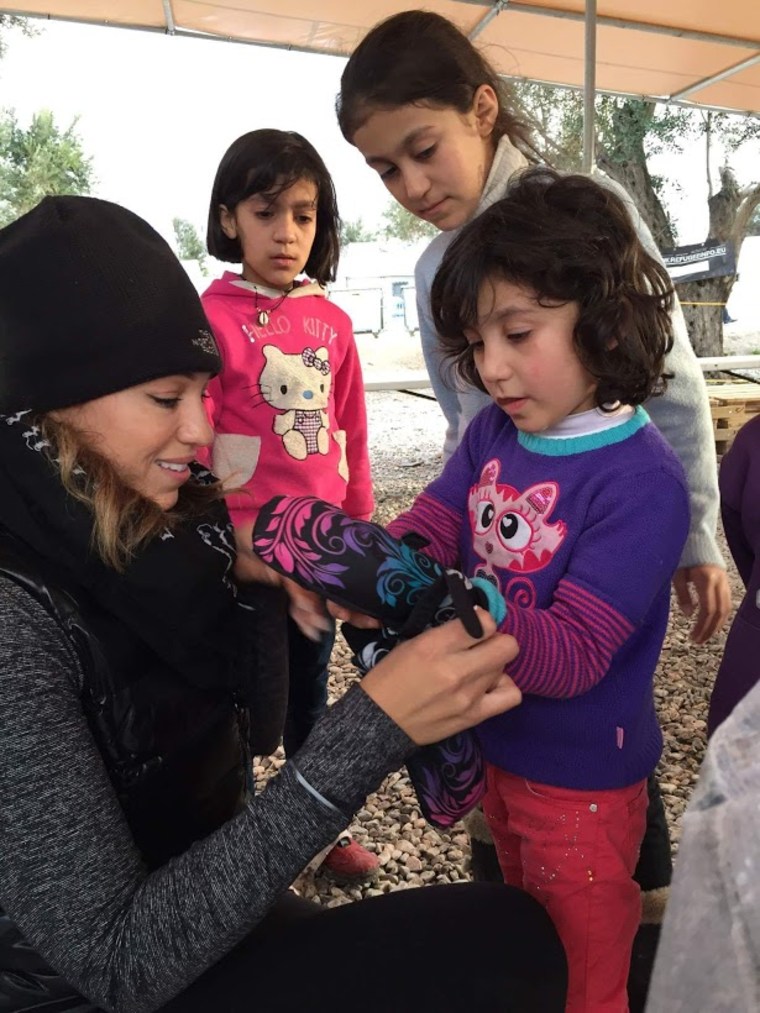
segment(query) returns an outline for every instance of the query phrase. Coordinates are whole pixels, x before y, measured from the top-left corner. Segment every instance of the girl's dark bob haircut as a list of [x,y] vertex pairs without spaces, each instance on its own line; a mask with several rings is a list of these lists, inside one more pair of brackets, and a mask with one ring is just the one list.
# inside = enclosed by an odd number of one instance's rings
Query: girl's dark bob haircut
[[451,21],[433,12],[421,10],[406,10],[388,18],[374,26],[352,53],[342,73],[340,91],[336,101],[338,122],[344,137],[351,144],[355,134],[373,111],[415,104],[454,109],[463,114],[471,110],[476,90],[483,84],[491,85],[498,98],[499,110],[493,132],[494,144],[506,133],[514,144],[535,161],[535,151],[530,142],[529,130],[510,109],[514,105],[510,89],[473,44]]
[[664,358],[672,346],[673,287],[666,269],[643,248],[624,201],[609,187],[582,175],[562,175],[543,166],[525,170],[506,196],[465,226],[445,253],[431,289],[432,317],[445,354],[460,377],[484,391],[465,332],[478,329],[478,298],[484,284],[504,280],[531,290],[541,305],[577,303],[580,312],[574,330],[574,346],[581,364],[598,380],[595,401],[599,408],[618,402],[636,405],[665,390]]
[[219,165],[213,185],[208,216],[207,247],[209,254],[223,262],[238,263],[242,262],[242,251],[238,238],[231,239],[221,230],[220,205],[232,212],[239,203],[256,194],[266,195],[273,200],[298,180],[307,179],[314,183],[317,189],[316,232],[314,242],[304,270],[307,275],[322,285],[334,280],[338,264],[340,221],[333,182],[322,159],[314,147],[301,135],[296,132],[262,128],[242,135],[226,151]]

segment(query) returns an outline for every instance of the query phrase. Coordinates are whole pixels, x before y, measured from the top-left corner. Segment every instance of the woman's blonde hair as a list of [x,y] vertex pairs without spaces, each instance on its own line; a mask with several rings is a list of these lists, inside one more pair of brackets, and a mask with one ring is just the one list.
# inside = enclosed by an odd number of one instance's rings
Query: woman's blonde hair
[[215,481],[208,484],[188,482],[180,489],[177,504],[168,512],[124,483],[109,461],[86,443],[81,432],[75,426],[47,414],[38,419],[42,432],[50,444],[50,458],[58,469],[61,481],[67,492],[91,511],[93,517],[92,548],[106,564],[119,572],[123,571],[138,550],[161,532],[174,529],[188,518],[202,514],[211,503],[223,497],[221,483]]

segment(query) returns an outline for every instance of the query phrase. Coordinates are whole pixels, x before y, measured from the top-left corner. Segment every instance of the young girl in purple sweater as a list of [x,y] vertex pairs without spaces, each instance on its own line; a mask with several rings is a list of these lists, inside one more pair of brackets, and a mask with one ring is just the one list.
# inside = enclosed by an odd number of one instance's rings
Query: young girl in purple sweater
[[688,496],[682,467],[641,405],[664,388],[663,361],[672,341],[670,319],[672,289],[666,271],[644,251],[621,199],[588,178],[528,170],[503,199],[469,223],[447,250],[432,288],[433,315],[444,350],[461,377],[488,393],[494,403],[475,418],[442,473],[390,527],[391,534],[423,536],[437,561],[489,579],[500,589],[508,608],[502,628],[517,638],[521,652],[508,671],[524,694],[522,706],[479,725],[478,734],[488,765],[488,789],[484,803],[505,881],[523,887],[546,904],[567,950],[570,972],[567,1010],[621,1013],[628,1009],[626,985],[632,943],[640,918],[640,893],[632,877],[645,827],[648,777],[659,759],[663,742],[653,704],[653,676],[668,621],[669,589],[689,528]]

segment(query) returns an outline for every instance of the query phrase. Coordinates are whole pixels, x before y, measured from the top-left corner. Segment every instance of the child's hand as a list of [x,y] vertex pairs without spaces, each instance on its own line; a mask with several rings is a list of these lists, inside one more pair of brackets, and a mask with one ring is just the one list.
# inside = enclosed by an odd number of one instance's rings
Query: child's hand
[[[715,565],[702,565],[682,568],[676,571],[672,581],[680,609],[685,616],[690,617],[694,614],[695,604],[699,607],[690,635],[692,641],[697,644],[705,643],[722,628],[731,610],[731,592],[726,571],[722,568]],[[693,600],[691,590],[692,584],[698,601]]]

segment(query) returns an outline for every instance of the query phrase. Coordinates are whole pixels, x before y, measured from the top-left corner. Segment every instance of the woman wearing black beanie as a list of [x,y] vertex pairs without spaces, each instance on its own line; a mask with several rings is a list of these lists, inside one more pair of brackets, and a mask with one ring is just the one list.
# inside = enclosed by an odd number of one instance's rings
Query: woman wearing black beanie
[[[564,955],[543,908],[519,891],[483,884],[403,892],[324,912],[287,892],[291,881],[417,744],[432,742],[518,704],[519,693],[502,671],[517,649],[483,614],[484,636],[473,639],[458,620],[427,632],[395,650],[329,710],[302,748],[256,798],[249,794],[250,751],[278,737],[278,694],[260,683],[266,659],[257,658],[250,590],[236,583],[234,540],[216,481],[194,461],[211,436],[202,401],[206,381],[221,368],[218,353],[194,289],[168,246],[146,223],[121,207],[91,198],[55,197],[0,232],[0,1010],[239,1011],[322,1010],[358,995],[362,1011],[561,1010],[564,996]],[[367,988],[373,962],[381,967],[383,990]]]

